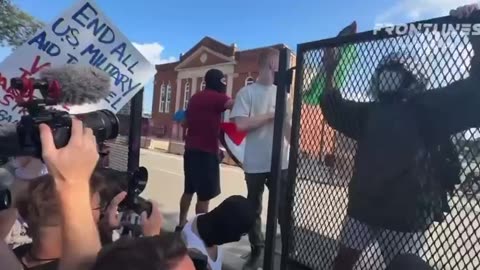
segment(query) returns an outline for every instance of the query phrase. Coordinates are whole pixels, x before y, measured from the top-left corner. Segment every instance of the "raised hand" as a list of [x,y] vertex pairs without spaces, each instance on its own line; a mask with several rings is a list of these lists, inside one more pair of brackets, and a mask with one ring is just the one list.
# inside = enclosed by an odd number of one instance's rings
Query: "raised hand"
[[99,156],[97,149],[96,139],[91,128],[83,128],[82,122],[76,119],[72,119],[71,136],[69,143],[61,149],[57,149],[54,143],[53,136],[50,127],[44,124],[40,124],[40,134],[42,145],[42,155],[50,174],[54,177],[57,190],[61,193],[65,190],[71,191],[80,188],[88,188],[91,175],[98,162]]
[[141,213],[141,220],[143,235],[146,236],[155,236],[160,234],[162,225],[163,225],[163,218],[158,205],[155,201],[150,201],[152,204],[152,212],[150,216],[151,217],[148,217],[146,212]]
[[468,4],[470,5],[466,5],[462,6],[450,11],[450,16],[455,17],[461,19],[467,18],[471,16],[472,15],[474,11],[479,10],[479,5],[477,4]]
[[[322,59],[327,77],[328,87],[326,88],[331,88],[333,83],[332,81],[335,70],[337,67],[341,57],[339,48],[326,48]],[[355,21],[350,24],[344,28],[338,33],[337,37],[345,36],[355,34],[357,30],[357,25]]]
[[45,124],[40,125],[40,135],[42,146],[42,155],[49,172],[55,180],[55,185],[61,208],[62,218],[62,255],[58,269],[63,270],[74,270],[87,269],[94,262],[101,247],[97,225],[93,217],[90,192],[90,179],[99,159],[95,137],[91,128],[84,128],[81,121],[72,118],[71,136],[69,142],[64,148],[56,149],[51,129]]
[[112,230],[119,229],[121,226],[121,221],[120,216],[118,212],[118,207],[120,203],[124,200],[127,195],[127,193],[125,192],[121,192],[115,196],[109,204],[105,212],[104,220],[101,221],[105,223],[103,223],[105,227],[105,229]]

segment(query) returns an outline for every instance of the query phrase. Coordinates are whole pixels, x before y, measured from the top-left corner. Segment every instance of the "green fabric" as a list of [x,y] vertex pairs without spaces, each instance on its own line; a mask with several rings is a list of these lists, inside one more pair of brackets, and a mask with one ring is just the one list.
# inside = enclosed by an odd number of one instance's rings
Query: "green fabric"
[[[334,77],[334,81],[337,88],[343,87],[346,82],[346,77],[347,73],[357,57],[356,45],[351,44],[340,48],[340,57],[338,65],[335,71]],[[320,97],[326,85],[326,75],[323,70],[314,76],[316,77],[312,81],[310,86],[303,96],[303,103],[311,105],[319,105],[320,101]]]

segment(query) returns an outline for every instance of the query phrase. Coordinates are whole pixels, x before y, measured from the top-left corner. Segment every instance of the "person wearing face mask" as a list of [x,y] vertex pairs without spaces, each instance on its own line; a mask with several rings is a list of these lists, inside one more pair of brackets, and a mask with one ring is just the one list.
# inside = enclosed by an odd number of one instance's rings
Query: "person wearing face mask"
[[189,250],[207,256],[208,260],[208,265],[210,270],[222,270],[223,254],[222,250],[219,246],[229,243],[237,242],[253,227],[255,220],[255,209],[249,200],[241,196],[235,195],[226,199],[217,207],[208,213],[204,214],[200,214],[186,224],[182,232],[183,237]]
[[188,104],[184,125],[187,130],[185,142],[184,165],[185,182],[184,187],[184,192],[180,201],[180,206],[179,223],[175,231],[180,231],[187,222],[187,214],[194,194],[197,194],[196,214],[204,213],[208,212],[209,205],[209,201],[220,194],[220,177],[219,168],[220,164],[219,155],[219,139],[221,118],[224,111],[233,107],[233,100],[226,95],[226,86],[223,72],[217,69],[212,69],[206,72],[204,79],[206,84],[205,89],[193,95]]
[[[415,253],[422,247],[426,230],[435,222],[443,222],[445,212],[449,211],[447,196],[459,182],[460,167],[458,156],[450,140],[450,136],[466,130],[480,126],[480,92],[478,88],[480,81],[480,41],[478,36],[469,36],[474,53],[471,63],[470,76],[441,88],[427,91],[428,81],[424,76],[416,71],[414,59],[405,54],[393,53],[384,58],[377,67],[371,80],[370,89],[374,102],[358,102],[345,100],[335,86],[332,79],[338,62],[334,50],[326,49],[324,61],[327,78],[327,88],[320,97],[320,105],[325,118],[331,127],[357,142],[357,148],[353,173],[348,188],[348,199],[347,212],[339,238],[340,248],[334,263],[334,270],[351,270],[363,251],[373,242],[378,242],[385,264],[388,265],[399,254],[408,252]],[[474,11],[479,9],[476,4],[459,8],[451,12],[451,16],[470,17]]]

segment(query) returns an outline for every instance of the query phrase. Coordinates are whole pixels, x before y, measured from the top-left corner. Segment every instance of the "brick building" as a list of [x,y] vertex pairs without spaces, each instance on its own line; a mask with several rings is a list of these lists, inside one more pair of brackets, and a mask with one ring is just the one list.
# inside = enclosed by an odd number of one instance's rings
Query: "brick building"
[[[189,98],[204,87],[203,77],[208,69],[215,68],[221,70],[226,75],[227,89],[227,95],[234,97],[239,90],[246,85],[254,82],[258,75],[258,57],[262,50],[269,48],[281,49],[286,45],[280,44],[246,50],[239,50],[235,44],[227,45],[209,37],[205,37],[187,52],[181,55],[179,61],[155,66],[157,70],[154,82],[154,92],[152,106],[152,124],[149,130],[150,136],[170,140],[169,151],[173,153],[183,153],[184,129],[173,121],[173,116],[176,111],[187,108]],[[337,147],[337,139],[338,135],[321,121],[322,117],[319,106],[303,106],[302,111],[300,145],[301,151],[314,158],[324,157],[327,155],[344,156],[344,149]],[[311,82],[311,72],[304,73],[303,84],[306,88]],[[294,66],[296,61],[295,54],[290,52],[290,65]],[[293,107],[293,98],[291,98],[288,105]],[[223,117],[228,120],[228,110]],[[293,95],[293,84],[290,91]]]
[[[227,95],[235,97],[236,93],[245,85],[253,83],[258,75],[258,57],[261,52],[269,47],[279,49],[284,48],[286,45],[280,44],[265,47],[246,50],[239,50],[235,44],[229,45],[224,44],[210,37],[205,37],[187,52],[181,55],[179,61],[155,66],[157,70],[154,82],[154,92],[152,106],[152,112],[153,128],[151,134],[155,137],[170,139],[173,141],[183,141],[184,132],[183,129],[172,121],[173,114],[180,109],[185,109],[191,96],[204,88],[203,77],[208,69],[215,68],[220,70],[226,75],[227,89]],[[295,65],[295,56],[292,51],[291,56],[291,65]],[[228,111],[224,117],[228,119]]]

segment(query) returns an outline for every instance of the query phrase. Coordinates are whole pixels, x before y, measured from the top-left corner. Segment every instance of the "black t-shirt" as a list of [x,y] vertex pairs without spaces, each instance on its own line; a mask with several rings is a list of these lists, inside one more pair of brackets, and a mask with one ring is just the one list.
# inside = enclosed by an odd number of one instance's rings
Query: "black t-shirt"
[[22,258],[26,255],[27,255],[31,247],[31,244],[25,244],[14,249],[13,251],[16,256],[21,263],[25,270],[56,270],[58,269],[59,259],[47,262],[44,264],[39,265],[32,267],[28,267],[23,263]]

